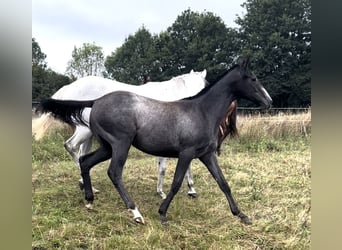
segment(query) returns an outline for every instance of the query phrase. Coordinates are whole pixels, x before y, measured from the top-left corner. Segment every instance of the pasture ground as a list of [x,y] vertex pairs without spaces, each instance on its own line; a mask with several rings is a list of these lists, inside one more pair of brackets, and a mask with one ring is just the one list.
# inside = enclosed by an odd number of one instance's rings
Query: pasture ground
[[[246,226],[231,214],[226,198],[205,167],[197,160],[192,161],[192,169],[198,198],[194,199],[187,197],[187,187],[185,182],[169,207],[168,214],[169,224],[166,228],[160,223],[158,211],[162,199],[156,194],[157,172],[157,158],[142,153],[132,148],[124,170],[123,181],[145,219],[145,225],[139,225],[133,222],[131,212],[126,210],[123,202],[107,176],[108,161],[93,168],[91,173],[93,185],[102,191],[95,196],[94,211],[88,211],[84,206],[84,196],[78,187],[79,171],[62,146],[67,132],[63,129],[56,129],[41,141],[32,141],[32,249],[259,249],[309,249],[311,230],[311,189],[310,185],[311,169],[311,151],[310,147],[311,123],[311,112],[296,116],[284,115],[268,117],[263,116],[244,118],[238,118],[240,134],[239,138],[225,141],[218,159],[223,172],[242,211],[252,219],[253,224]],[[168,161],[164,190],[167,192],[171,184],[176,161],[172,159]],[[247,125],[247,120],[251,122],[251,127]]]

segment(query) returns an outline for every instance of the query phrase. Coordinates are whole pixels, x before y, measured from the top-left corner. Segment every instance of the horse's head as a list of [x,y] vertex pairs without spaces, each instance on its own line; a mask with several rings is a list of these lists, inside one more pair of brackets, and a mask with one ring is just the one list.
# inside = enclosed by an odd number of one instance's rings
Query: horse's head
[[199,87],[203,88],[209,84],[207,80],[205,79],[207,74],[207,70],[205,69],[202,71],[198,71],[191,70],[190,73],[181,75],[182,80],[184,80],[185,84],[190,86],[191,85],[199,86]]
[[234,90],[236,94],[239,98],[244,98],[254,102],[257,104],[262,106],[266,108],[270,108],[272,103],[272,99],[266,90],[262,85],[254,74],[250,71],[249,66],[249,58],[245,59],[240,59],[238,66],[235,70],[238,76],[237,79],[238,79],[234,85]]
[[208,81],[205,79],[207,72],[206,70],[200,71],[198,72],[191,70],[190,73],[184,74],[173,78],[171,79],[180,85],[178,86],[182,86],[183,90],[183,96],[179,99],[186,97],[195,95],[208,85]]

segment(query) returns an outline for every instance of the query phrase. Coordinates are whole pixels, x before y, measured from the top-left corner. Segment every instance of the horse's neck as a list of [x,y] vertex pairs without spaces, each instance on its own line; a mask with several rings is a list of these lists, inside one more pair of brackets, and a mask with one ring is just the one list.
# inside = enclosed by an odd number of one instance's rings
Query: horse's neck
[[209,89],[207,93],[202,96],[198,100],[203,111],[204,109],[206,113],[211,116],[211,119],[218,127],[220,123],[225,115],[230,105],[235,99],[235,98],[232,92],[231,85],[224,79],[222,79]]

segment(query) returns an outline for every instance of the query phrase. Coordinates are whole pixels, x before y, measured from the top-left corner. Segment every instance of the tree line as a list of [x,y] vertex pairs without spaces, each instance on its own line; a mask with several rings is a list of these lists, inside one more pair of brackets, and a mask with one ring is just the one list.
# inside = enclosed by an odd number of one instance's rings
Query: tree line
[[[239,28],[228,28],[220,17],[210,12],[205,11],[201,13],[193,11],[189,8],[179,15],[171,26],[158,34],[151,34],[145,26],[140,27],[135,33],[128,36],[122,45],[105,58],[101,47],[95,44],[84,43],[81,48],[74,48],[64,76],[47,68],[46,56],[41,50],[37,41],[32,37],[32,98],[38,100],[50,96],[62,86],[87,75],[99,75],[130,84],[140,84],[147,76],[153,81],[162,81],[181,74],[188,73],[192,69],[199,71],[207,69],[207,81],[212,82],[227,69],[234,64],[239,56],[250,56],[252,60],[252,69],[273,98],[275,107],[306,107],[311,105],[311,1],[307,0],[248,0],[242,5],[246,10],[245,15],[236,19]],[[240,106],[250,106],[249,102],[239,102]]]

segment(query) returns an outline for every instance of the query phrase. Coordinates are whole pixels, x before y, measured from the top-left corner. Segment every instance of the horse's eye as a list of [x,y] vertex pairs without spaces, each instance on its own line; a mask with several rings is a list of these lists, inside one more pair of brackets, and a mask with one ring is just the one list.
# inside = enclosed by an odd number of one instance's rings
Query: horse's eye
[[251,79],[254,83],[256,81],[256,77],[251,77]]

